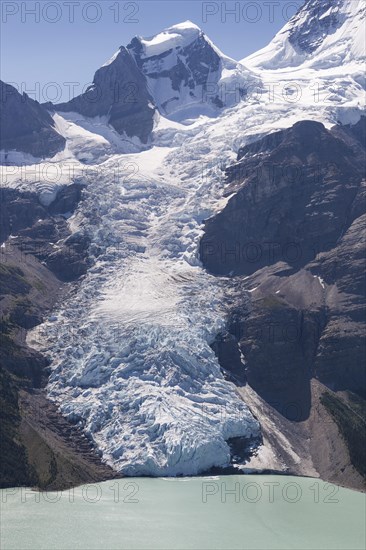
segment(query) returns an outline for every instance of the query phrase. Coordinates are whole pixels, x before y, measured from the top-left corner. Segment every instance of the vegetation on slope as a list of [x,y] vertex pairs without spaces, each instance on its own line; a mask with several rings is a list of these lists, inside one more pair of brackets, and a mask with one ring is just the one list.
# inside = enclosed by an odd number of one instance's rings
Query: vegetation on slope
[[341,434],[347,445],[352,463],[355,468],[362,476],[366,478],[366,401],[354,394],[349,393],[348,404],[333,394],[328,392],[324,392],[321,398],[322,403],[333,417],[339,428]]

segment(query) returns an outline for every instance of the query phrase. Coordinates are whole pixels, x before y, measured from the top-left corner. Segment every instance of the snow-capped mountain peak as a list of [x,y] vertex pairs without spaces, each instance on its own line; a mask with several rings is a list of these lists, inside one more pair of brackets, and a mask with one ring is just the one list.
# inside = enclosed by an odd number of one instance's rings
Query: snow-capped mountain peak
[[92,84],[85,93],[67,102],[55,106],[57,111],[78,113],[89,118],[98,116],[107,117],[107,122],[119,133],[131,138],[137,137],[144,144],[148,143],[155,123],[159,118],[157,111],[163,116],[178,122],[185,122],[203,115],[215,117],[225,108],[238,104],[260,80],[242,64],[224,55],[211,41],[198,26],[190,21],[185,21],[165,29],[156,35],[148,37],[135,36],[127,47],[121,46],[96,72]]
[[199,35],[203,33],[199,27],[190,21],[186,21],[172,26],[155,35],[145,38],[141,37],[137,37],[144,50],[140,53],[141,57],[149,57],[163,53],[172,48],[182,47],[186,46],[198,38]]
[[366,48],[365,39],[366,7],[364,0],[307,0],[301,8],[265,48],[244,59],[243,62],[250,67],[269,70],[276,68],[296,67],[305,63],[308,67],[323,68],[335,66],[339,67],[347,62],[364,61]]
[[197,25],[190,21],[186,21],[172,26],[153,36],[143,38],[138,36],[133,39],[127,48],[133,56],[137,65],[146,78],[149,92],[153,98],[160,113],[169,118],[181,121],[190,118],[196,117],[202,114],[213,116],[221,109],[237,103],[246,95],[248,86],[254,83],[255,78],[250,71],[241,64],[226,56],[219,50]]

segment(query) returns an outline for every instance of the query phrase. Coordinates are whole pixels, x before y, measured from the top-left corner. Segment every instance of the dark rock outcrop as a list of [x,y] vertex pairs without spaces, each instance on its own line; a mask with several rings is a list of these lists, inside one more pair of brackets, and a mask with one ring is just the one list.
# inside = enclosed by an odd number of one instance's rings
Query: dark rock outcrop
[[0,239],[2,243],[11,236],[11,246],[19,249],[24,256],[33,255],[45,263],[50,270],[62,281],[73,281],[86,272],[87,266],[86,260],[89,241],[86,235],[80,234],[70,235],[65,217],[75,210],[82,196],[82,185],[72,184],[60,189],[54,201],[47,207],[41,204],[37,195],[31,192],[20,192],[16,189],[6,188],[1,189],[1,201],[0,212],[1,216],[0,233]]
[[85,92],[66,103],[62,103],[54,106],[59,112],[68,112],[73,111],[88,117],[107,116],[109,124],[115,128],[120,135],[124,132],[130,137],[137,136],[145,144],[152,130],[155,110],[152,99],[148,91],[145,77],[138,68],[134,59],[125,47],[121,47],[115,58],[108,64],[97,70],[94,76],[93,83]]
[[32,100],[26,93],[21,94],[12,86],[0,81],[0,102],[1,108],[0,121],[1,125],[0,144],[0,149],[7,151],[14,150],[31,154],[35,157],[52,157],[58,152],[64,149],[65,144],[65,140],[55,129],[54,121],[45,108],[36,101]]
[[230,332],[218,334],[211,346],[216,355],[226,378],[240,384],[245,384],[247,379],[246,377],[245,366],[240,351],[236,335]]
[[37,327],[62,297],[66,289],[63,282],[77,279],[86,269],[88,239],[83,233],[70,234],[64,218],[77,207],[82,197],[82,186],[73,184],[60,190],[54,202],[48,208],[40,204],[36,194],[3,188],[1,198],[1,240],[6,243],[1,249],[0,282],[0,428],[1,449],[0,460],[0,487],[36,486],[42,489],[55,490],[62,489],[79,484],[110,479],[117,475],[109,467],[101,463],[97,450],[75,426],[71,426],[58,411],[56,406],[47,400],[44,389],[49,373],[49,362],[42,354],[26,345],[26,334],[29,329]]
[[353,140],[353,146],[326,130],[321,123],[304,121],[295,124],[292,128],[270,135],[255,143],[242,148],[238,154],[238,162],[227,169],[227,194],[235,193],[224,210],[212,219],[207,221],[205,233],[201,243],[201,255],[207,269],[216,275],[249,275],[266,266],[282,260],[297,269],[307,264],[320,252],[331,250],[344,231],[352,222],[352,212],[363,176],[364,153],[359,143]]
[[70,235],[64,215],[75,210],[82,196],[82,186],[74,184],[60,190],[54,202],[48,207],[41,205],[37,194],[6,188],[1,189],[1,217],[0,238],[4,245],[1,250],[0,283],[0,308],[2,317],[1,338],[3,343],[0,358],[2,367],[16,376],[28,378],[35,388],[41,385],[47,362],[40,354],[24,345],[23,338],[26,331],[40,323],[45,310],[52,304],[52,297],[58,294],[61,282],[75,280],[86,271],[86,263],[88,242],[85,236]]
[[[294,420],[302,420],[308,417],[310,410],[310,380],[314,376],[334,391],[348,390],[365,397],[366,381],[364,366],[366,357],[365,334],[365,237],[366,217],[364,164],[365,158],[365,118],[356,125],[348,127],[337,126],[328,132],[321,123],[305,121],[297,123],[291,128],[268,136],[239,150],[237,163],[227,169],[227,195],[234,194],[220,213],[207,221],[201,244],[201,259],[206,269],[217,275],[231,276],[230,294],[233,301],[229,331],[237,340],[245,362],[245,375],[250,385],[283,415]],[[231,359],[223,342],[219,342],[218,356],[224,356],[224,363]]]
[[[220,72],[221,62],[220,57],[204,37],[202,32],[197,31],[197,37],[184,47],[179,46],[168,49],[157,55],[143,56],[143,48],[139,38],[135,37],[127,47],[134,57],[138,66],[143,74],[154,82],[158,83],[165,79],[169,82],[172,90],[170,97],[159,101],[159,97],[154,98],[160,111],[167,116],[179,106],[181,93],[185,89],[190,90],[189,95],[191,103],[199,102],[203,105],[206,101],[217,108],[222,108],[224,104],[220,98],[217,83],[212,80],[212,75]],[[170,60],[167,64],[166,59]]]
[[57,406],[47,400],[43,387],[49,373],[47,359],[26,345],[25,338],[27,330],[39,324],[53,306],[56,299],[60,299],[64,290],[58,279],[34,256],[25,256],[15,247],[2,253],[0,296],[1,323],[0,330],[0,436],[1,443],[0,464],[0,487],[29,486],[36,486],[42,489],[53,490],[64,489],[70,486],[112,478],[116,475],[110,468],[100,463],[100,458],[96,450],[80,431],[65,420],[57,410]]
[[302,8],[299,12],[293,19],[291,23],[291,28],[289,36],[289,40],[292,46],[298,51],[302,53],[311,54],[321,45],[325,38],[340,28],[344,22],[345,16],[339,13],[339,8],[342,4],[344,0],[323,0],[320,2],[317,0],[307,0]]

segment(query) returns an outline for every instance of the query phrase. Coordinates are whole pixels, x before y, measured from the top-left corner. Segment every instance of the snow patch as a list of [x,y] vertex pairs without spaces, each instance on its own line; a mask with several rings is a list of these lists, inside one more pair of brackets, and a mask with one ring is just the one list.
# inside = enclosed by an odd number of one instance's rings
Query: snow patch
[[314,274],[314,276],[319,282],[323,289],[325,289],[325,284],[324,280],[319,276],[315,276]]
[[198,37],[201,31],[199,27],[190,21],[171,26],[160,33],[151,37],[146,38],[138,37],[144,49],[143,57],[150,57],[159,55],[169,49],[180,47],[185,47]]

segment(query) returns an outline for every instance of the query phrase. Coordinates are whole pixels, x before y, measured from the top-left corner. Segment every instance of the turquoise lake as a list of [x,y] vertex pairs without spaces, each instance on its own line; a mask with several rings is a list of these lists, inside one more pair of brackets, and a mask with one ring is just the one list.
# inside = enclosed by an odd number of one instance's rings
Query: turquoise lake
[[128,478],[84,486],[61,492],[40,493],[24,488],[1,490],[1,549],[45,549],[49,550],[74,549],[299,549],[365,549],[365,494],[337,487],[316,479],[281,476],[250,476],[203,477],[170,479]]

